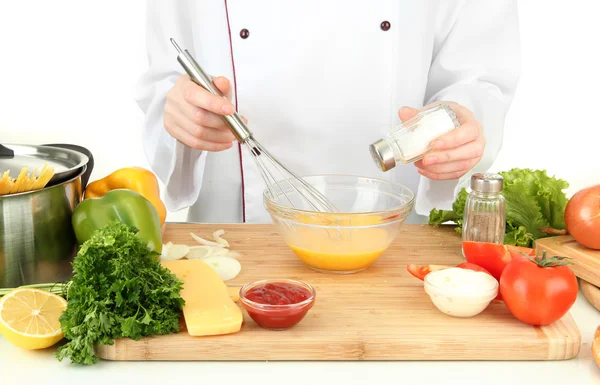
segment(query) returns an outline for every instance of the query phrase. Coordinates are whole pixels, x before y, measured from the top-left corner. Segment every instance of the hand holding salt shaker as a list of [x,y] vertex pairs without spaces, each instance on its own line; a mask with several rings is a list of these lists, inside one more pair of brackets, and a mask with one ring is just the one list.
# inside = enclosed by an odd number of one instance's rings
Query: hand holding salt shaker
[[457,116],[451,108],[446,104],[441,103],[420,111],[418,114],[390,130],[384,138],[370,145],[370,150],[372,158],[382,171],[387,171],[395,167],[398,162],[405,164],[416,162],[424,157],[431,149],[430,145],[436,139],[460,126]]

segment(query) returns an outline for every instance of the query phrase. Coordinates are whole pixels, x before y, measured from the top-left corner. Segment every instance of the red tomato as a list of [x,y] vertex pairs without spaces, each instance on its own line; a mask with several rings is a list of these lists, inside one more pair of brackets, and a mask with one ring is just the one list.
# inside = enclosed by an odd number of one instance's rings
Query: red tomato
[[[440,265],[425,265],[421,266],[413,264],[409,264],[407,267],[408,272],[415,277],[423,281],[426,275],[433,271],[446,269],[452,266]],[[457,267],[477,271],[484,272],[491,275],[487,270],[483,268],[472,263],[464,262],[456,266]]]
[[505,267],[513,258],[508,248],[504,245],[492,243],[480,242],[466,241],[462,243],[463,253],[467,261],[474,264],[482,267],[488,271],[495,278],[499,281],[503,270]]
[[518,257],[522,257],[523,253],[529,256],[535,256],[535,249],[531,248],[523,247],[519,246],[505,245],[511,255],[513,259]]
[[419,279],[424,281],[425,276],[432,271],[440,270],[444,269],[449,268],[449,266],[441,265],[425,265],[421,266],[414,264],[407,264],[407,270],[410,274]]
[[472,263],[468,262],[464,262],[458,265],[457,266],[457,267],[471,270],[487,273],[487,274],[492,275],[486,269],[482,267]]
[[578,286],[577,279],[571,269],[558,259],[558,264],[551,264],[553,258],[543,260],[538,256],[535,261],[523,256],[513,259],[505,268],[501,276],[499,290],[507,307],[516,318],[527,324],[539,326],[551,324],[564,316],[570,309],[576,300],[578,292]]

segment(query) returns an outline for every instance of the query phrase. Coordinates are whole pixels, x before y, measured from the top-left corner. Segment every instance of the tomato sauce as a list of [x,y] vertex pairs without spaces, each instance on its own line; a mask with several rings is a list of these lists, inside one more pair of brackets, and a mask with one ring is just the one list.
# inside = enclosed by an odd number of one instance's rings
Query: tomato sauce
[[307,289],[298,285],[283,283],[267,283],[250,289],[245,295],[246,298],[254,302],[272,305],[282,305],[299,303],[308,299],[311,295],[310,291]]
[[285,329],[293,326],[300,322],[313,305],[314,299],[313,292],[306,287],[294,283],[286,282],[275,282],[277,281],[260,284],[252,287],[242,294],[241,299],[250,317],[260,326],[268,329],[279,330]]

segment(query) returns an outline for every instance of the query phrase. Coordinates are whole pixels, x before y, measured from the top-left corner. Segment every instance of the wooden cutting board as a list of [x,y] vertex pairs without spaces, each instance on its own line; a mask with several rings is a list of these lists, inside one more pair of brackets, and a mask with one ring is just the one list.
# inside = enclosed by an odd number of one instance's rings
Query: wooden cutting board
[[599,288],[584,280],[580,280],[580,287],[583,294],[590,304],[600,311],[600,288]]
[[407,263],[455,265],[462,262],[460,239],[451,228],[435,228],[424,225],[405,225],[398,239],[370,269],[356,274],[338,275],[317,273],[304,266],[286,246],[281,237],[271,225],[206,225],[168,224],[163,242],[196,244],[189,233],[193,232],[200,236],[210,236],[214,230],[224,228],[232,249],[241,252],[242,271],[235,279],[227,282],[228,286],[240,286],[252,280],[270,278],[287,278],[304,280],[315,287],[317,294],[315,305],[301,323],[286,331],[270,331],[260,328],[244,312],[244,323],[240,332],[223,336],[191,337],[184,331],[175,334],[146,338],[139,341],[120,339],[112,346],[97,346],[96,355],[107,360],[233,360],[528,360],[563,360],[576,356],[580,350],[581,335],[570,314],[547,327],[535,327],[524,324],[515,319],[501,302],[494,302],[481,314],[473,318],[463,319],[447,316],[436,309],[423,289],[423,283],[406,272]]
[[596,286],[600,286],[600,250],[593,250],[581,245],[569,235],[543,238],[536,241],[536,254],[541,254],[545,250],[548,256],[565,256],[572,259],[570,267],[576,276]]

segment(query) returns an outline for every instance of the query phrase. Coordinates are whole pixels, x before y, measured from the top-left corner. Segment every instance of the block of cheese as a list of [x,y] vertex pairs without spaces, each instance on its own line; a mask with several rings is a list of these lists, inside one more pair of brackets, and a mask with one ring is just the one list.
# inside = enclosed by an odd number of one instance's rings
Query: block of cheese
[[230,298],[235,302],[238,302],[240,298],[240,287],[227,287]]
[[228,334],[238,332],[241,328],[243,317],[241,310],[230,296],[228,288],[213,269],[200,259],[186,260],[161,261],[162,265],[168,269],[179,278],[184,281],[183,288],[180,294],[186,303],[182,309],[188,333],[193,336],[203,336]]

